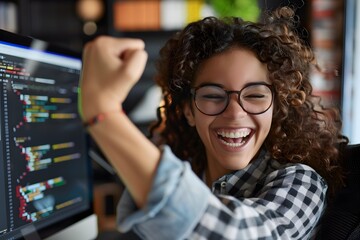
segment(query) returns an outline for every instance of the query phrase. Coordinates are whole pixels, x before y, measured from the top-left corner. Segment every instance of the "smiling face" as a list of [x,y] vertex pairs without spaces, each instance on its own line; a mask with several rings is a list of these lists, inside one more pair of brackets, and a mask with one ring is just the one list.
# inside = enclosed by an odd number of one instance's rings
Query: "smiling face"
[[[270,130],[273,110],[273,105],[265,113],[254,115],[245,112],[239,104],[237,94],[231,94],[229,103],[225,111],[218,115],[213,116],[209,116],[202,113],[195,107],[194,101],[192,101],[192,106],[185,105],[184,113],[190,125],[195,126],[200,137],[205,146],[207,157],[207,180],[212,181],[232,171],[245,168],[249,163],[257,154]],[[196,87],[206,84],[214,84],[230,91],[239,91],[249,84],[260,83],[272,84],[267,76],[267,69],[265,64],[261,63],[251,51],[237,48],[233,48],[219,55],[214,56],[203,63],[197,74],[194,85]]]

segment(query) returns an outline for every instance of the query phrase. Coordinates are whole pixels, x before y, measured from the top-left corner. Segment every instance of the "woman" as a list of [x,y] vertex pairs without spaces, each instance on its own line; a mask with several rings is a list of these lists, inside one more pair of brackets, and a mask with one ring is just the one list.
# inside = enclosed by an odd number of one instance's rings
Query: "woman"
[[127,189],[118,206],[119,231],[133,230],[140,238],[150,239],[307,239],[314,235],[314,229],[324,211],[328,186],[330,194],[342,180],[340,169],[337,162],[338,154],[337,146],[343,138],[340,133],[340,123],[337,112],[323,109],[312,92],[309,76],[310,67],[315,64],[312,50],[300,40],[294,31],[294,13],[289,7],[276,10],[264,23],[253,23],[234,18],[223,20],[209,18],[190,24],[168,41],[162,50],[156,79],[164,93],[164,105],[160,110],[158,124],[154,126],[152,132],[157,138],[155,145],[140,133],[122,111],[120,105],[143,72],[147,57],[142,40],[101,37],[86,45],[84,52],[84,64],[81,86],[81,113],[88,130],[119,174]]

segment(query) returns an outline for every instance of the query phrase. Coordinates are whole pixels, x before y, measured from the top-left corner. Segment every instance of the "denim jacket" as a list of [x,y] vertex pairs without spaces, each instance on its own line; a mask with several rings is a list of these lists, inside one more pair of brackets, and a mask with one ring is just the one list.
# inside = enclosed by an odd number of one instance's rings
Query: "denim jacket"
[[180,160],[173,154],[168,146],[164,146],[163,153],[146,206],[141,209],[137,208],[129,193],[125,190],[118,205],[117,219],[118,229],[122,232],[132,230],[142,239],[171,240],[180,239],[309,239],[324,209],[327,186],[323,178],[307,165],[299,164],[281,164],[273,159],[264,151],[245,168],[223,176],[214,182],[211,191],[191,169],[189,163]]

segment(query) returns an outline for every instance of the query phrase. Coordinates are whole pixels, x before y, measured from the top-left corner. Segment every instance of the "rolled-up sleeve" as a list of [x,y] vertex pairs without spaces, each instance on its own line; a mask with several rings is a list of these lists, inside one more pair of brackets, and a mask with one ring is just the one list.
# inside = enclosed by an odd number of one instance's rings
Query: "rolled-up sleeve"
[[182,239],[190,234],[206,210],[211,193],[209,189],[193,172],[190,167],[189,163],[180,161],[173,154],[168,146],[164,146],[162,157],[160,161],[146,205],[142,208],[138,209],[130,195],[126,189],[118,205],[117,212],[117,217],[118,229],[122,232],[126,232],[132,230],[141,237],[145,239]]

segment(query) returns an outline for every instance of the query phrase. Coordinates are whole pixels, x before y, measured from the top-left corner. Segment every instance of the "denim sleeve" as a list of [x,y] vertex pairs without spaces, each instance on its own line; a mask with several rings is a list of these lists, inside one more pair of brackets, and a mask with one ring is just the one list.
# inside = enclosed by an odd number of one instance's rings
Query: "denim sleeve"
[[183,239],[190,234],[195,227],[206,210],[211,193],[209,189],[193,172],[190,167],[189,163],[181,161],[173,154],[168,146],[164,146],[163,153],[153,183],[153,185],[146,204],[142,209],[138,209],[135,204],[128,191],[125,191],[118,205],[117,212],[117,219],[118,229],[122,232],[126,232],[132,230],[138,234],[142,239]]

